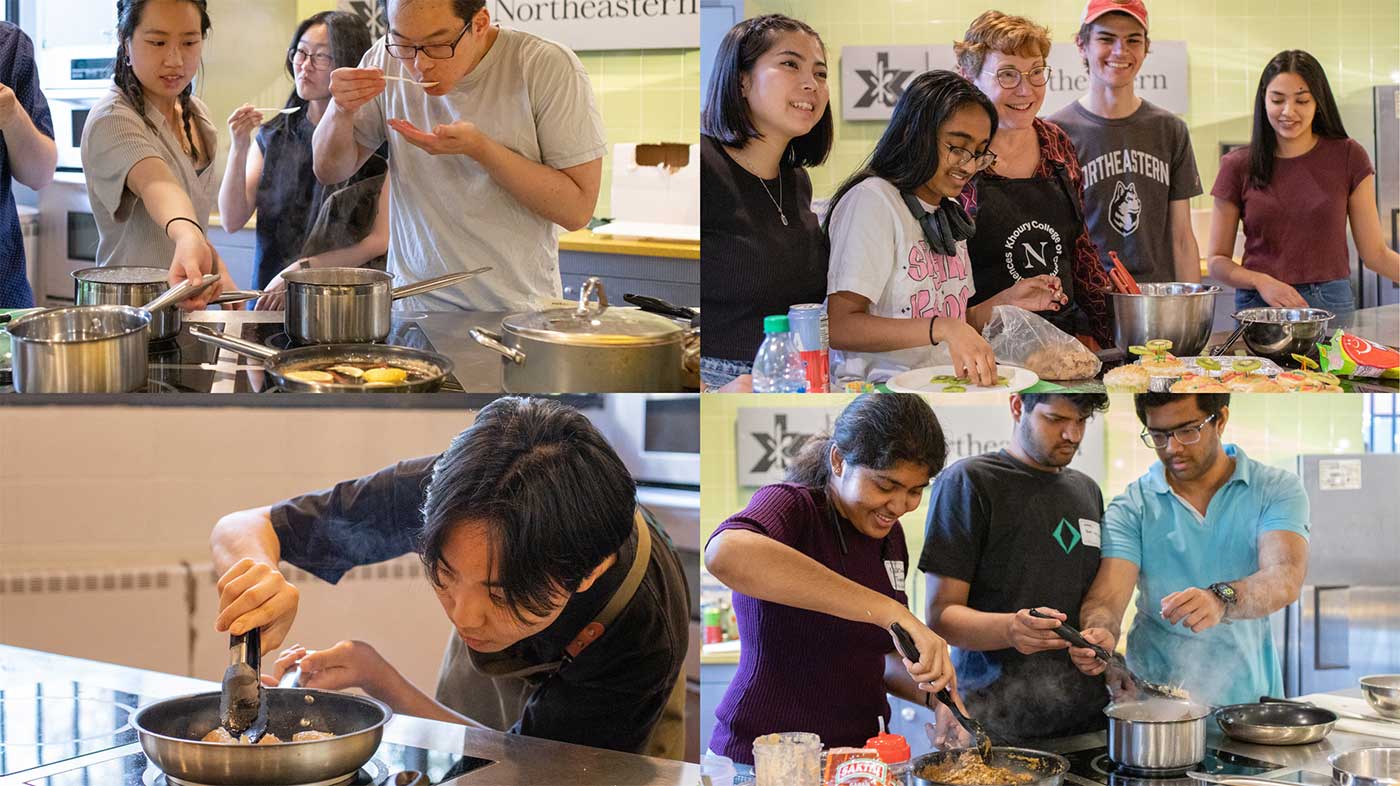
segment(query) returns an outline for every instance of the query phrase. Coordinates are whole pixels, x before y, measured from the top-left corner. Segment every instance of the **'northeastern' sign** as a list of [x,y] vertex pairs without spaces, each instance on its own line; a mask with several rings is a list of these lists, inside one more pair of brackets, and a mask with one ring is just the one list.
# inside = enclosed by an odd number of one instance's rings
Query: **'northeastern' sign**
[[[848,46],[841,49],[841,115],[844,120],[888,120],[900,96],[915,76],[929,69],[956,70],[956,60],[951,46],[890,45],[886,46]],[[1138,95],[1175,114],[1186,114],[1188,107],[1186,41],[1154,41],[1137,80],[1136,90]],[[1070,43],[1055,43],[1047,60],[1052,70],[1041,115],[1050,115],[1088,90],[1088,76],[1076,47]]]
[[558,42],[578,51],[627,49],[699,48],[699,0],[489,0],[488,9],[493,20],[505,27],[529,32]]

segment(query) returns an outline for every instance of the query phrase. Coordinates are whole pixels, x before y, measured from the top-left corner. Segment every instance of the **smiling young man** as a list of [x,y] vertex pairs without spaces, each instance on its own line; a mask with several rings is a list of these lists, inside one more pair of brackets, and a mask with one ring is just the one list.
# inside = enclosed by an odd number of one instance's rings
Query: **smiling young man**
[[333,689],[359,687],[401,713],[498,729],[547,739],[679,759],[684,753],[682,668],[688,640],[688,592],[679,559],[666,538],[636,505],[634,481],[614,451],[581,413],[552,400],[509,398],[490,403],[441,456],[410,460],[327,490],[223,517],[210,537],[216,566],[221,573],[218,630],[239,633],[258,626],[265,651],[280,646],[296,615],[299,594],[276,567],[281,559],[334,584],[350,569],[417,551],[454,630],[433,697],[413,685],[367,643],[347,640],[317,652],[295,645],[279,656],[272,677],[298,663],[303,687]]
[[1135,91],[1137,77],[1150,46],[1147,9],[1142,0],[1089,0],[1076,42],[1089,74],[1089,91],[1048,118],[1065,130],[1075,145],[1082,171],[1086,222],[1106,270],[1112,264],[1107,252],[1114,250],[1139,282],[1200,281],[1200,254],[1190,221],[1190,199],[1203,192],[1186,124],[1179,117],[1139,97]]
[[[1309,523],[1309,501],[1297,475],[1251,460],[1237,445],[1221,443],[1229,417],[1229,394],[1181,394],[1149,393],[1134,397],[1144,442],[1155,450],[1160,461],[1111,502],[1104,516],[1102,563],[1080,611],[1084,638],[1112,650],[1120,635],[1122,618],[1135,588],[1140,592],[1126,650],[1129,667],[1145,680],[1185,688],[1194,700],[1219,705],[1256,701],[1260,695],[1283,695],[1282,672],[1268,617],[1297,598],[1307,569]],[[1070,656],[1084,673],[1100,674],[1105,668],[1087,649],[1071,648]]]
[[576,56],[565,47],[533,35],[493,25],[483,0],[388,0],[389,33],[372,47],[357,68],[336,68],[331,77],[332,104],[314,134],[314,170],[321,183],[339,182],[352,174],[386,140],[391,150],[389,270],[406,283],[489,264],[494,270],[469,281],[408,300],[408,307],[427,309],[521,310],[539,299],[561,296],[556,227],[572,230],[587,226],[598,200],[605,135],[586,72]]
[[[919,565],[927,583],[929,625],[954,648],[954,661],[968,708],[1000,744],[1015,744],[1102,729],[1107,696],[1100,682],[1079,672],[1064,653],[1068,645],[1052,631],[1061,620],[1078,627],[1078,609],[1099,567],[1099,525],[1103,510],[1102,493],[1093,478],[1067,466],[1078,452],[1089,419],[1109,406],[1103,394],[1027,394],[1010,396],[1013,437],[1006,449],[961,460],[939,475],[931,493],[924,545]],[[1033,608],[1056,619],[1038,619],[1029,614]]]

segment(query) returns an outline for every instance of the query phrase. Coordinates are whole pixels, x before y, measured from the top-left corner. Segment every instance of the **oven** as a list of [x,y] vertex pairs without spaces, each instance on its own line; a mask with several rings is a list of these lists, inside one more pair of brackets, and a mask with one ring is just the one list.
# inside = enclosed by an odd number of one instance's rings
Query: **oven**
[[54,136],[58,152],[58,172],[81,173],[80,148],[83,130],[90,111],[109,92],[115,59],[115,46],[99,45],[72,45],[41,49],[37,55],[37,65],[42,86],[53,118]]
[[71,275],[75,270],[97,265],[98,233],[86,186],[81,174],[59,173],[51,184],[39,192],[40,230],[43,241],[40,245],[38,288],[34,293],[36,304],[53,306],[70,305],[74,302],[75,284]]
[[700,412],[698,394],[627,394],[603,396],[602,413],[590,416],[639,483],[686,487],[700,486]]

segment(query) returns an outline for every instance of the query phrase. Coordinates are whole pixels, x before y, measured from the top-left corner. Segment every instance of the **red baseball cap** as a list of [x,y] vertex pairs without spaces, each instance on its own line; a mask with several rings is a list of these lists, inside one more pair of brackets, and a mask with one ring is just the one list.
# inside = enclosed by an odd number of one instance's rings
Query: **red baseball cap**
[[1107,13],[1114,12],[1126,13],[1135,19],[1143,26],[1145,31],[1148,27],[1148,14],[1145,4],[1142,0],[1088,0],[1083,16],[1082,24],[1088,24]]

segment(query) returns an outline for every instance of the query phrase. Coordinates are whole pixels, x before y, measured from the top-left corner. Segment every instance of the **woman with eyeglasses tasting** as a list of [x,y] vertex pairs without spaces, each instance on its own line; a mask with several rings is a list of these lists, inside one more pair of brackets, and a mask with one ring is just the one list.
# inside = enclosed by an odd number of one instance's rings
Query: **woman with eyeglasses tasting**
[[[295,85],[284,106],[289,111],[267,118],[249,103],[232,112],[228,121],[232,145],[219,195],[220,218],[226,231],[239,231],[256,212],[257,218],[254,266],[256,288],[276,292],[284,288],[281,272],[309,267],[359,267],[385,254],[388,243],[388,189],[384,147],[345,182],[323,187],[312,172],[312,135],[330,104],[330,74],[336,67],[355,67],[372,44],[366,24],[351,13],[322,11],[302,21],[293,35],[285,66]],[[303,258],[301,253],[329,197],[339,191],[351,201],[332,210],[317,229],[335,249]],[[263,297],[257,304],[258,309],[281,308],[283,296]],[[367,180],[374,180],[350,191],[343,191]]]
[[832,198],[827,220],[831,248],[828,281],[828,306],[834,375],[839,380],[859,379],[880,382],[906,369],[950,363],[973,384],[990,385],[996,380],[996,363],[991,347],[979,334],[995,304],[1006,302],[1039,311],[1062,296],[1051,276],[1031,277],[974,307],[968,307],[976,289],[967,247],[971,223],[955,199],[974,174],[996,158],[989,148],[999,125],[993,104],[961,76],[949,71],[929,71],[915,78],[898,100],[889,123],[865,166],[849,177]]
[[1029,278],[1048,275],[1058,280],[1058,295],[1043,308],[1030,309],[1093,349],[1112,345],[1107,293],[1111,286],[1084,219],[1082,174],[1072,142],[1063,129],[1036,116],[1044,101],[1050,70],[1046,62],[1051,46],[1048,30],[1026,18],[988,10],[974,20],[962,40],[954,44],[960,72],[993,102],[998,116],[998,131],[989,148],[996,156],[993,164],[964,186],[960,202],[976,221],[976,231],[968,241],[976,287],[969,305],[977,305]]
[[372,46],[357,68],[340,68],[331,73],[329,106],[313,137],[315,175],[324,184],[349,178],[386,140],[391,150],[388,269],[402,284],[489,265],[491,272],[430,293],[398,301],[398,307],[419,310],[524,310],[536,299],[561,296],[557,227],[574,230],[588,225],[597,201],[605,143],[604,131],[586,72],[574,52],[545,38],[493,25],[483,0],[388,0],[386,36]]

